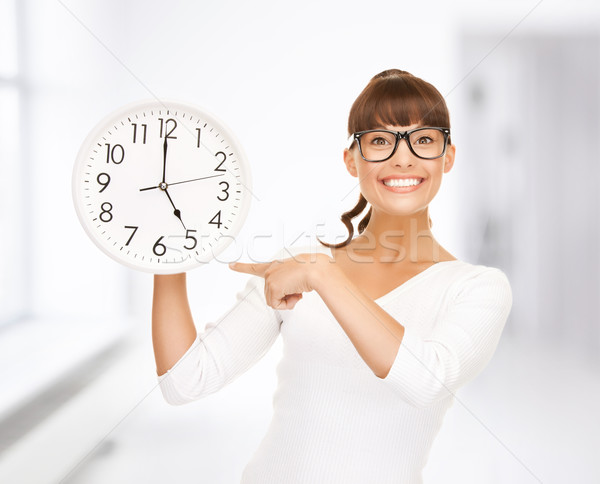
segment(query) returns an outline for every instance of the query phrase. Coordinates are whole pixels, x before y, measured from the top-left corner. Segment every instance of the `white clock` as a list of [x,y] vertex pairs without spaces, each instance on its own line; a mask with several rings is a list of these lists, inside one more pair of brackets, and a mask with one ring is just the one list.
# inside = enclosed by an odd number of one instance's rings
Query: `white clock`
[[158,274],[167,274],[187,271],[218,256],[236,237],[246,217],[251,199],[251,175],[244,152],[232,132],[217,118],[203,109],[179,102],[149,100],[129,105],[109,115],[92,130],[79,151],[73,171],[72,186],[74,203],[78,217],[86,232],[98,247],[115,260],[131,268]]

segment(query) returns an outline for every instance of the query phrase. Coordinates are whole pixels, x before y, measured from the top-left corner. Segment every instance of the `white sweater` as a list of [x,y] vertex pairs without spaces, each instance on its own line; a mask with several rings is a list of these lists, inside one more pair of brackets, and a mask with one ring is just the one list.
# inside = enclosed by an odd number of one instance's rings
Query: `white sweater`
[[[512,305],[511,289],[505,274],[498,269],[456,260],[436,263],[375,301],[405,327],[405,334],[389,374],[383,380],[372,373],[316,292],[305,294],[292,311],[276,311],[265,304],[263,279],[252,275],[245,289],[237,295],[237,303],[216,322],[207,324],[205,330],[177,364],[159,379],[162,392],[168,403],[181,404],[209,395],[235,379],[262,357],[281,333],[283,340],[283,356],[277,368],[278,384],[273,400],[273,419],[263,440],[243,473],[242,484],[379,484],[420,483],[430,449],[457,389],[478,374],[492,357]],[[318,250],[330,254],[329,249],[322,247]]]

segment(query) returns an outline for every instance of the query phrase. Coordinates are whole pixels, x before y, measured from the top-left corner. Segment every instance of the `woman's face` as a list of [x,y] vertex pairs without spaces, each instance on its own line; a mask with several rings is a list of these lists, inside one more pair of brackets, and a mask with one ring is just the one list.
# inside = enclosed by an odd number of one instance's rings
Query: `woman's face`
[[[444,156],[431,160],[422,159],[413,154],[408,147],[407,143],[404,139],[399,142],[397,150],[391,158],[382,162],[368,162],[363,159],[356,144],[353,148],[344,150],[344,161],[349,172],[353,176],[358,177],[362,194],[374,209],[391,215],[406,216],[417,214],[425,210],[440,188],[443,174],[448,172],[452,168],[456,149],[453,145],[448,145]],[[416,124],[409,126],[384,126],[381,128],[393,131],[406,131],[420,127]],[[398,186],[401,179],[417,179],[418,185],[403,187]]]

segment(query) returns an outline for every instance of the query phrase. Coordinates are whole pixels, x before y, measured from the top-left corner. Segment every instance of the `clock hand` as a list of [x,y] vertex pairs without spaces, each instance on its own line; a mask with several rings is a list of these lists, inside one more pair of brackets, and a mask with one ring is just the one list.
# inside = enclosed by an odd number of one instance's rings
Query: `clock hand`
[[179,219],[183,226],[186,231],[187,231],[187,229],[181,218],[181,213],[179,209],[177,209],[170,196],[166,188],[165,187],[164,192],[167,196],[170,202],[174,209],[174,215]]
[[[192,179],[173,183],[169,183],[168,186],[191,182],[205,179],[222,176],[226,174],[224,173],[220,174],[214,175],[209,176]],[[143,191],[155,189],[162,187],[159,185],[155,186],[149,187],[139,189],[139,191]]]
[[166,168],[167,148],[167,136],[165,135],[163,146],[163,166],[162,179],[162,183],[165,183],[166,172]]
[[225,173],[222,173],[220,174],[208,176],[182,181],[171,183],[168,185],[170,186],[185,183],[201,180],[210,178],[217,177],[225,175]]

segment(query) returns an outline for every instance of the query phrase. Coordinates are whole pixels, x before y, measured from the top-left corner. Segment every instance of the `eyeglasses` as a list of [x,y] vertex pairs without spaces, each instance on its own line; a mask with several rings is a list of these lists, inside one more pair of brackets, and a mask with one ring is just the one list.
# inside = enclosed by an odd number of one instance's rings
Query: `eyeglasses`
[[445,154],[450,131],[448,128],[432,127],[424,127],[408,131],[402,132],[383,130],[369,130],[353,133],[350,138],[352,142],[357,141],[361,156],[364,160],[370,162],[380,162],[385,161],[392,157],[396,151],[401,139],[405,139],[411,152],[419,158],[428,160],[439,158]]

